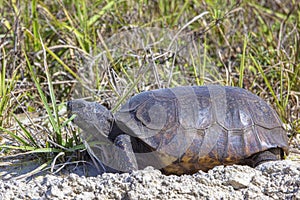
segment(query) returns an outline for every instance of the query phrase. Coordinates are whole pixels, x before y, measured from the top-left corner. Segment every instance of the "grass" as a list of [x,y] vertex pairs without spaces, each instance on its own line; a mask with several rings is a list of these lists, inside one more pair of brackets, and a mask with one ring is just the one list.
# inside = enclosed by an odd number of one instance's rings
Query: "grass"
[[[281,4],[272,1],[261,4],[251,0],[239,1],[209,1],[203,2],[188,0],[183,2],[173,1],[127,1],[99,0],[87,1],[81,0],[71,1],[67,0],[47,1],[15,1],[1,0],[0,17],[0,61],[1,65],[0,86],[0,123],[1,157],[21,152],[34,153],[45,159],[43,163],[54,162],[63,162],[73,155],[75,151],[84,149],[78,135],[78,130],[72,130],[69,126],[69,120],[65,114],[61,114],[65,108],[65,102],[72,98],[85,97],[96,100],[106,105],[114,111],[131,95],[145,90],[182,85],[200,85],[214,83],[243,87],[262,97],[276,109],[284,123],[288,124],[289,135],[292,146],[299,143],[300,127],[300,77],[300,55],[299,42],[300,6],[296,0]],[[166,49],[170,50],[173,54],[167,54]]]

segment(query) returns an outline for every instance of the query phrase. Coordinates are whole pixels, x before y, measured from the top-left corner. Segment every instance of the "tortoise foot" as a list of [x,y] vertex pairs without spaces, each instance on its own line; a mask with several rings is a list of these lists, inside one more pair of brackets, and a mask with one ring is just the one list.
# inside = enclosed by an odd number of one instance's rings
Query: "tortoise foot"
[[115,167],[119,169],[116,169],[122,172],[131,172],[135,170],[138,170],[138,165],[132,147],[130,137],[131,136],[123,134],[118,136],[117,136],[114,142],[118,150],[118,152],[114,154],[117,156],[114,158],[116,162],[116,166]]
[[282,149],[278,148],[272,148],[265,151],[257,153],[250,157],[245,160],[246,161],[245,165],[246,164],[252,167],[255,167],[265,162],[272,161],[281,160],[283,157],[283,153]]

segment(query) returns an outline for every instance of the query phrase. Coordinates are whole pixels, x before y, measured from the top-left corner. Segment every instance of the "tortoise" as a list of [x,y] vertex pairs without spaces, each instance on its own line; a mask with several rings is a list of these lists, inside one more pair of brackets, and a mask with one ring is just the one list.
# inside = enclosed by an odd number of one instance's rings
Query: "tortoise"
[[90,102],[80,99],[69,101],[66,106],[70,114],[75,114],[74,123],[83,130],[83,137],[93,156],[104,164],[107,171],[129,172],[151,166],[160,170],[166,174],[192,174],[200,170],[207,171],[218,165],[228,165],[239,164],[254,167],[264,162],[283,159],[289,153],[288,140],[286,132],[278,115],[268,104],[259,97],[242,88],[216,85],[209,85],[205,86],[184,86],[146,91],[131,97],[114,115],[105,107],[95,102]]

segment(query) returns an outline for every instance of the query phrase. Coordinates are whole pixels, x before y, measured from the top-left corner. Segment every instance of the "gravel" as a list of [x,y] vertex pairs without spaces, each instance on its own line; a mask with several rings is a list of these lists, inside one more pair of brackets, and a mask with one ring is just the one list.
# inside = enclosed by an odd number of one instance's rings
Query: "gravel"
[[206,173],[201,171],[192,175],[184,175],[180,176],[172,175],[168,176],[164,175],[158,170],[148,167],[143,170],[120,174],[106,173],[93,177],[80,176],[73,173],[66,175],[49,175],[37,176],[29,180],[24,179],[16,180],[0,180],[0,199],[83,199],[169,199],[300,199],[300,164],[296,162],[286,160],[284,161],[275,161],[265,163],[255,168],[240,165],[226,166],[218,166],[214,168]]

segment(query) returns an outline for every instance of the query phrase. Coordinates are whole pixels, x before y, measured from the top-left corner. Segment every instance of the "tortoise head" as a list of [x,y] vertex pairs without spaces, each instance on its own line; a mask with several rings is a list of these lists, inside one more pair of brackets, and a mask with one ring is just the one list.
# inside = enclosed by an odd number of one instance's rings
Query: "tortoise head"
[[111,130],[113,122],[114,119],[112,114],[107,108],[96,102],[89,102],[81,99],[77,99],[77,100],[68,101],[67,104],[67,109],[69,117],[71,117],[74,113],[76,116],[73,120],[74,123],[82,129],[85,133],[89,135],[90,134],[102,136],[107,137],[109,134]]

